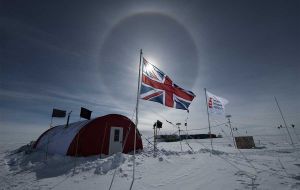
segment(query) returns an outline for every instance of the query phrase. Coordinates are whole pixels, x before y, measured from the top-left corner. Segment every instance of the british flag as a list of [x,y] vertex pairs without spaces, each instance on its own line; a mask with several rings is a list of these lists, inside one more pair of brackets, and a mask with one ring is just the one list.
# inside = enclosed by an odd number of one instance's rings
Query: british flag
[[156,67],[143,58],[143,66],[142,79],[140,95],[141,99],[157,102],[162,104],[168,107],[179,109],[188,110],[188,108],[195,96],[195,94],[180,87],[173,83],[173,81],[169,77]]

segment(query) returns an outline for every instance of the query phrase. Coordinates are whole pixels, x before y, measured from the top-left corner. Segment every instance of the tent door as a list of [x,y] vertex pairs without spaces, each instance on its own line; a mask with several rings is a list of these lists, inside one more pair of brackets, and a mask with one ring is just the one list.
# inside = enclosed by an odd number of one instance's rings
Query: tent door
[[119,127],[111,127],[110,136],[109,153],[110,155],[118,152],[122,152],[123,140],[123,128]]

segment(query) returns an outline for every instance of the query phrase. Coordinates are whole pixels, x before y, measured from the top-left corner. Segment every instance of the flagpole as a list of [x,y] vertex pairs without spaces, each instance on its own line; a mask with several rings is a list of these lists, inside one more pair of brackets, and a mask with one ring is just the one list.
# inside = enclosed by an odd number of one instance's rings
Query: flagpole
[[136,146],[136,136],[138,124],[138,112],[139,104],[140,94],[141,78],[141,70],[143,70],[142,57],[142,53],[143,55],[142,49],[140,49],[140,55],[139,66],[138,83],[137,97],[136,104],[136,118],[135,123],[136,127],[135,125],[134,138],[134,145],[133,162],[133,177],[132,182],[130,188],[131,190],[134,182],[135,174],[135,162]]
[[291,141],[291,142],[294,147],[294,144],[292,138],[288,129],[288,127],[284,118],[283,114],[281,110],[278,102],[275,96],[274,96],[276,103],[278,107],[280,113],[282,117],[283,121],[285,125],[285,127],[287,131]]
[[69,125],[70,116],[72,112],[71,110],[68,114],[67,122],[65,127],[68,127]]
[[208,108],[207,95],[206,88],[204,88],[206,100],[206,104],[207,112],[208,122],[209,130],[209,134],[211,145],[211,150],[213,150],[212,139],[211,131],[210,120]]

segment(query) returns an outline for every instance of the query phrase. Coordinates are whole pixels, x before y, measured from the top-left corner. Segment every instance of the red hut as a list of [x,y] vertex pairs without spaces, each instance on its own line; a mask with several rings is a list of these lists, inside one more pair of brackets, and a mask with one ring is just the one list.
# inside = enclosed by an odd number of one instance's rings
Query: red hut
[[[32,148],[48,151],[48,153],[75,156],[107,155],[110,155],[119,152],[127,153],[134,150],[134,142],[135,124],[128,118],[124,116],[116,114],[112,114],[96,118],[91,120],[81,121],[69,124],[69,126],[63,125],[57,126],[50,129],[43,133],[38,139]],[[142,150],[143,148],[142,141],[140,133],[137,130],[136,143],[136,150]]]

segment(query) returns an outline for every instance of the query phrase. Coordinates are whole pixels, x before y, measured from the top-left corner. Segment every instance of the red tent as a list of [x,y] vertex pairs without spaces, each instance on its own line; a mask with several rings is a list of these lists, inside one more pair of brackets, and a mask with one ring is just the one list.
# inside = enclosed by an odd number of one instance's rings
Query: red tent
[[[76,156],[105,155],[110,155],[117,152],[127,153],[134,150],[134,138],[135,124],[128,118],[124,116],[116,114],[111,114],[100,117],[89,120],[81,121],[69,124],[69,126],[62,125],[54,127],[48,130],[41,135],[32,148],[41,149],[53,154],[59,154],[72,156]],[[136,145],[136,150],[142,150],[143,148],[142,141],[140,133],[137,130]]]

